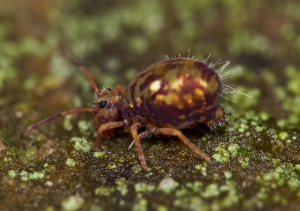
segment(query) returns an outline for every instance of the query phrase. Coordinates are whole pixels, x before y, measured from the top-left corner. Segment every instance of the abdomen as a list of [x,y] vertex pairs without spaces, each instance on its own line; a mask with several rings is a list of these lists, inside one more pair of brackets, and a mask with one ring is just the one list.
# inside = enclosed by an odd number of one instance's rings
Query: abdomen
[[179,129],[187,128],[198,122],[208,122],[214,118],[216,110],[219,105],[219,101],[221,93],[221,84],[217,73],[207,64],[198,60],[187,58],[178,58],[158,62],[153,64],[134,77],[128,86],[125,92],[125,99],[138,117],[145,118],[154,124],[159,127],[173,127]]

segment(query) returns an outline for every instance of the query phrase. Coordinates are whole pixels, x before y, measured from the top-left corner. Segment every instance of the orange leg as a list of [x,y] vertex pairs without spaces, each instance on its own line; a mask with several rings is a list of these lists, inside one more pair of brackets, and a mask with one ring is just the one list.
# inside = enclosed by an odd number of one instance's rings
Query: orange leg
[[110,122],[100,125],[97,131],[97,135],[96,140],[94,143],[93,149],[96,150],[100,141],[101,136],[103,131],[110,129],[111,129],[124,126],[125,123],[122,121],[118,122]]
[[183,134],[181,131],[174,128],[158,128],[155,130],[155,134],[160,134],[176,136],[182,141],[191,149],[196,153],[202,157],[209,162],[210,160],[209,156],[202,151],[196,146],[185,136]]
[[130,131],[134,140],[135,145],[137,149],[139,156],[139,158],[141,162],[142,167],[146,170],[147,168],[146,160],[144,154],[139,138],[138,133],[138,126],[134,124],[132,126],[131,124]]

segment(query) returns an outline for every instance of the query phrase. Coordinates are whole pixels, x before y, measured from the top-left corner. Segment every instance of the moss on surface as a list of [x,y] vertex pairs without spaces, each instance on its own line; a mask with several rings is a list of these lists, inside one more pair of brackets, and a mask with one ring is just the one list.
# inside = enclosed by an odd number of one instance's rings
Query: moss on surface
[[[130,0],[122,1],[69,1],[59,2],[30,0],[30,5],[23,0],[16,4],[12,1],[0,4],[0,188],[0,210],[185,210],[297,210],[300,202],[300,137],[299,44],[300,3],[294,0],[288,2],[234,1],[150,1],[143,0],[138,3]],[[231,60],[232,68],[240,66],[244,69],[240,75],[236,74],[221,82],[236,88],[237,93],[224,96],[230,100],[222,99],[222,103],[230,116],[230,122],[223,127],[212,131],[204,125],[183,131],[197,146],[211,156],[212,161],[208,163],[193,153],[174,137],[152,137],[142,141],[149,169],[143,171],[134,147],[128,150],[132,138],[120,129],[109,139],[103,138],[97,152],[91,150],[95,135],[91,114],[77,114],[51,123],[32,132],[29,137],[21,137],[27,126],[57,112],[76,107],[92,107],[94,97],[87,79],[74,67],[61,58],[60,51],[68,53],[86,65],[100,86],[113,87],[117,84],[126,85],[137,72],[168,55],[173,57],[193,55],[197,58],[206,58],[211,52],[213,60]]]

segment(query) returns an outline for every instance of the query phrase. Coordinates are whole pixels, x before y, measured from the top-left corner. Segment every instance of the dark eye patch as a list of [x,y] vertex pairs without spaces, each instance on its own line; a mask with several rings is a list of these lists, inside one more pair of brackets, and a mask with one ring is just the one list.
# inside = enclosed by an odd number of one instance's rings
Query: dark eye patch
[[103,101],[103,100],[98,103],[99,108],[103,108],[107,105],[107,101]]

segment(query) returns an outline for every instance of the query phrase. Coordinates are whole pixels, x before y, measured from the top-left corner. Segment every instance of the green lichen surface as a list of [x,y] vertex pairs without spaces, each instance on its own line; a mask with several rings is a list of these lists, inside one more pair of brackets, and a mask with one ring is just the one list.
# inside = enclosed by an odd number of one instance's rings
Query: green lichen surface
[[[300,202],[300,68],[300,4],[297,0],[285,1],[201,1],[159,0],[145,1],[107,1],[83,0],[71,1],[29,0],[0,2],[0,210],[91,210],[156,210],[160,211],[175,210],[298,210]],[[27,126],[63,110],[79,107],[93,107],[94,95],[88,81],[78,68],[71,65],[60,56],[60,52],[68,53],[86,65],[101,88],[121,84],[126,86],[134,75],[154,62],[165,59],[165,55],[171,58],[192,56],[204,60],[210,55],[208,62],[231,60],[231,64],[223,73],[242,66],[243,71],[231,75],[221,83],[234,87],[237,92],[224,95],[222,103],[230,119],[225,125],[212,131],[204,125],[182,131],[188,138],[211,157],[211,162],[207,162],[194,153],[175,137],[155,136],[141,140],[149,170],[144,170],[140,164],[135,147],[128,148],[132,141],[131,137],[121,129],[115,131],[114,137],[102,139],[97,151],[92,150],[96,132],[93,126],[92,115],[80,113],[61,118],[32,132],[27,138],[22,136]]]

